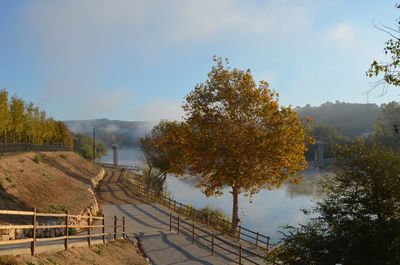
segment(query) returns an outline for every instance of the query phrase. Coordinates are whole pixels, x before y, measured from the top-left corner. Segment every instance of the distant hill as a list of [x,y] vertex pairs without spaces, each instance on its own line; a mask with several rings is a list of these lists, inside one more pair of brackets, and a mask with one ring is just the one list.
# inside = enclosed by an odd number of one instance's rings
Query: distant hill
[[129,147],[138,146],[140,137],[142,137],[145,133],[150,131],[154,125],[154,123],[143,121],[129,121],[111,120],[105,118],[101,119],[81,120],[69,120],[64,122],[70,130],[74,133],[80,133],[86,135],[92,135],[92,129],[96,127],[96,138],[106,143],[110,148],[112,144],[117,144],[121,147]]
[[381,115],[381,108],[375,104],[368,104],[348,103],[336,101],[335,103],[327,102],[322,104],[318,107],[314,107],[307,105],[304,107],[296,107],[295,110],[301,118],[308,116],[312,118],[313,122],[330,125],[339,129],[343,135],[350,137],[354,137],[372,133],[375,120]]
[[[324,103],[317,107],[307,105],[303,107],[296,107],[295,110],[298,114],[300,118],[307,116],[311,117],[314,123],[330,125],[339,129],[344,136],[353,137],[369,134],[373,131],[373,126],[375,121],[381,114],[381,109],[379,105],[372,104],[345,103],[336,101],[335,103],[328,102]],[[92,135],[92,128],[96,127],[96,138],[106,143],[109,147],[116,142],[121,147],[135,147],[139,145],[139,140],[145,133],[150,131],[155,124],[151,122],[143,121],[131,121],[111,120],[104,118],[102,119],[80,120],[73,120],[65,121],[65,123],[72,132],[88,135]]]

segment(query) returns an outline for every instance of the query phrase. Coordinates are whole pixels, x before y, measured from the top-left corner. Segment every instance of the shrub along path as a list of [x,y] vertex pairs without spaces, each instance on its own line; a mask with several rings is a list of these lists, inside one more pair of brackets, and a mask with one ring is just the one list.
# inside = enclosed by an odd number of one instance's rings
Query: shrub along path
[[122,184],[120,171],[108,169],[108,174],[101,183],[97,192],[97,198],[103,212],[106,216],[126,216],[126,232],[136,234],[140,241],[145,254],[149,257],[154,264],[166,265],[171,264],[234,264],[227,260],[216,256],[212,256],[210,250],[200,246],[199,244],[192,244],[191,239],[169,230],[169,210],[166,208],[156,203],[152,203],[134,195],[131,191]]

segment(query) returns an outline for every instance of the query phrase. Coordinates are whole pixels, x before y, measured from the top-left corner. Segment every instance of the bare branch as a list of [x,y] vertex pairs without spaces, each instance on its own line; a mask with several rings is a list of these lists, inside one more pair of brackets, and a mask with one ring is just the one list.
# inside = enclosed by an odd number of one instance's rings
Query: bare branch
[[375,23],[373,19],[373,26],[378,29],[386,33],[394,38],[394,39],[399,40],[400,40],[400,38],[395,36],[396,35],[393,35],[390,31],[383,29],[385,28],[378,27]]

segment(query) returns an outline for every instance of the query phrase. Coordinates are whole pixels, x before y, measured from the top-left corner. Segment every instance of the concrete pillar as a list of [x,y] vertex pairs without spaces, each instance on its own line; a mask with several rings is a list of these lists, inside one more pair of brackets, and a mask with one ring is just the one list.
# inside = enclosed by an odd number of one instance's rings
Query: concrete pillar
[[112,147],[113,151],[113,160],[114,168],[117,168],[118,166],[118,147],[117,145],[113,145]]

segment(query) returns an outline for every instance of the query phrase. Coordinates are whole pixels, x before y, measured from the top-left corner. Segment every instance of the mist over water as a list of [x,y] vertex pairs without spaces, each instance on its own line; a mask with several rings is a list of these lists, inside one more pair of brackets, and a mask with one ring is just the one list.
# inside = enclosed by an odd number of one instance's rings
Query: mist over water
[[[318,169],[310,168],[304,171],[304,180],[300,185],[288,184],[283,185],[279,190],[264,190],[254,195],[251,200],[243,195],[239,197],[239,216],[242,226],[270,236],[275,243],[282,235],[278,232],[283,226],[288,225],[296,226],[301,223],[305,222],[307,218],[299,209],[308,209],[315,205],[315,201],[321,198],[322,193],[317,183],[321,177],[330,173]],[[201,208],[208,205],[222,209],[230,217],[232,210],[232,197],[228,189],[219,197],[207,197],[199,190],[194,187],[193,181],[179,179],[173,176],[168,176],[166,183],[166,188],[170,192],[174,199],[183,203],[192,205],[196,208]],[[129,149],[120,149],[118,153],[120,164],[131,165],[139,165],[143,164],[143,155],[139,148],[131,148]],[[108,154],[100,160],[101,162],[112,163],[112,150],[109,150]]]

